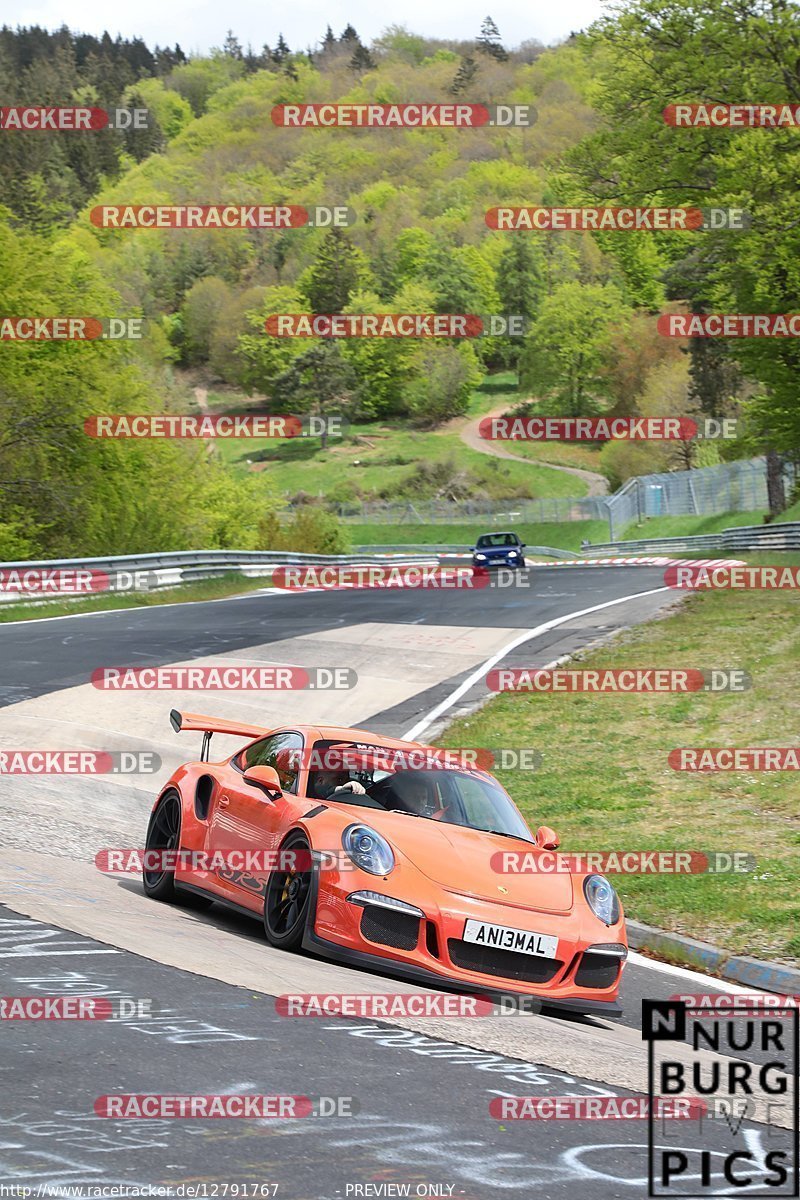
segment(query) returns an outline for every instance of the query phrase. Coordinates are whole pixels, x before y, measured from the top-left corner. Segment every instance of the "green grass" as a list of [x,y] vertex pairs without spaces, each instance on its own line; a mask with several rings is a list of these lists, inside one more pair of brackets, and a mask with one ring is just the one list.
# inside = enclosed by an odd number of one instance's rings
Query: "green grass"
[[154,606],[222,598],[271,586],[267,577],[253,578],[234,572],[227,572],[214,579],[204,580],[150,592],[138,592],[111,594],[102,593],[75,600],[57,600],[34,604],[27,604],[23,602],[4,603],[0,608],[0,623],[73,615],[85,613]]
[[[499,459],[465,446],[454,423],[431,432],[415,430],[396,420],[352,424],[343,438],[332,438],[326,451],[321,449],[319,439],[220,439],[214,442],[216,456],[232,470],[263,474],[280,494],[291,497],[300,492],[327,497],[340,504],[354,499],[420,500],[436,496],[442,481],[434,475],[419,478],[417,467],[450,462],[454,471],[465,474],[461,491],[496,499],[583,496],[588,490],[583,480],[530,464]],[[471,397],[465,418],[475,418],[507,401],[511,404],[517,399],[515,375],[510,371],[488,376]],[[262,405],[256,400],[233,390],[208,392],[208,408],[214,412],[237,412]]]
[[[518,522],[504,519],[498,522],[463,524],[346,524],[353,545],[408,544],[473,544],[476,537],[495,526],[514,528],[528,545],[539,545],[580,552],[582,539],[601,544],[609,539],[608,522],[601,520],[549,523]],[[731,513],[710,517],[674,517],[650,518],[640,525],[632,524],[623,530],[620,540],[633,540],[655,537],[681,536],[717,532],[728,527],[761,523],[761,513]]]
[[419,465],[451,463],[454,471],[466,474],[462,491],[503,500],[511,496],[532,498],[586,495],[587,488],[583,480],[530,464],[497,459],[466,446],[454,429],[426,432],[380,423],[352,425],[345,437],[332,440],[323,452],[317,439],[295,439],[282,442],[253,439],[246,442],[218,441],[220,459],[234,469],[262,471],[279,493],[290,496],[302,491],[315,496],[325,496],[341,503],[354,499],[419,500],[433,497],[440,488],[436,476],[429,482],[416,474]]
[[540,545],[579,552],[581,540],[600,541],[608,537],[608,522],[591,520],[559,523],[529,523],[503,520],[495,523],[449,524],[347,524],[346,529],[354,546],[419,544],[424,545],[447,544],[472,545],[477,537],[493,528],[513,528],[528,546]]
[[775,521],[781,523],[795,521],[800,521],[800,500],[799,500],[783,513],[776,517]]
[[600,465],[600,448],[589,444],[557,442],[511,440],[509,442],[497,442],[514,455],[534,461],[556,465],[582,468],[603,475]]
[[[800,870],[800,780],[795,772],[725,772],[697,775],[673,771],[666,762],[669,750],[683,746],[797,745],[800,722],[800,695],[795,685],[800,665],[800,643],[796,635],[800,598],[794,592],[719,592],[689,596],[675,614],[632,630],[608,646],[580,655],[580,667],[741,667],[752,675],[753,688],[741,694],[645,695],[507,694],[492,700],[481,711],[453,723],[440,743],[452,747],[529,746],[542,752],[544,763],[537,773],[507,772],[500,777],[534,828],[544,823],[559,831],[563,850],[680,849],[744,851],[755,854],[758,868],[751,875],[665,875],[613,876],[629,916],[664,929],[684,933],[754,957],[800,962],[800,898],[796,884]],[[751,562],[771,563],[775,555],[746,555]],[[800,563],[800,555],[781,555],[780,562]]]
[[681,516],[648,517],[640,524],[631,524],[624,529],[622,537],[630,540],[661,537],[675,537],[717,533],[727,528],[762,524],[764,513],[759,512],[734,512],[701,517]]

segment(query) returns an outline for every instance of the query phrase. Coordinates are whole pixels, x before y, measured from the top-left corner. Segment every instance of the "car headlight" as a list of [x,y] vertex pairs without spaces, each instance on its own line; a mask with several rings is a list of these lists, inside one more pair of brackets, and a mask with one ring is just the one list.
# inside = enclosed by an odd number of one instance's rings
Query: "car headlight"
[[486,555],[482,553],[476,553],[475,556],[476,560],[484,560],[486,559]]
[[378,832],[366,825],[356,824],[347,827],[342,836],[342,845],[354,864],[368,873],[380,876],[389,875],[395,864],[394,855],[390,845]]
[[620,907],[617,895],[613,887],[602,875],[590,875],[584,881],[584,891],[588,904],[596,916],[608,926],[615,924],[619,920],[620,912]]
[[510,550],[508,553],[508,557],[517,557],[519,553],[517,550]]

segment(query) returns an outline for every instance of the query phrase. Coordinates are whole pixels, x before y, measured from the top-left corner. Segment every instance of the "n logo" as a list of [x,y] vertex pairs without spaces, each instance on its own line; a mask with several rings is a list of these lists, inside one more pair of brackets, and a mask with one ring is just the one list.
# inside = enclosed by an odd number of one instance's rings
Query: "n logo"
[[686,1033],[686,1005],[684,1001],[661,1001],[644,999],[642,1003],[642,1038],[650,1041],[661,1040],[684,1040]]

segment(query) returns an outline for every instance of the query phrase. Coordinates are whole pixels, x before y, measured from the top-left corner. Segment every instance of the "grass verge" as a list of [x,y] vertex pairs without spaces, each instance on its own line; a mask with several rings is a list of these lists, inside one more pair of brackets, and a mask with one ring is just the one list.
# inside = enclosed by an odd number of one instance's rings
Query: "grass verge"
[[0,623],[5,623],[86,613],[145,607],[217,599],[261,589],[270,586],[268,577],[248,577],[236,572],[227,572],[217,578],[188,583],[179,587],[164,588],[152,592],[110,593],[98,594],[75,600],[56,600],[43,603],[27,604],[23,602],[5,603],[0,607]]
[[[537,773],[509,772],[498,775],[532,825],[549,824],[560,833],[562,850],[680,849],[745,851],[756,855],[756,871],[737,875],[619,875],[612,877],[630,917],[757,957],[800,963],[800,779],[792,772],[728,772],[692,774],[671,770],[666,757],[675,747],[780,746],[796,744],[800,721],[798,599],[797,592],[723,591],[691,595],[670,615],[628,632],[609,645],[580,655],[581,667],[741,667],[752,675],[752,689],[739,694],[647,695],[509,694],[497,697],[478,712],[452,723],[441,743],[450,746],[529,746],[541,751],[544,763]],[[748,562],[800,564],[800,555],[771,556],[747,555]]]
[[484,523],[466,524],[349,524],[345,526],[353,546],[408,545],[426,545],[447,544],[471,546],[478,536],[492,529],[514,529],[528,546],[546,546],[579,552],[582,539],[601,541],[609,536],[607,522],[590,520],[558,523],[531,523],[500,519],[491,524]]

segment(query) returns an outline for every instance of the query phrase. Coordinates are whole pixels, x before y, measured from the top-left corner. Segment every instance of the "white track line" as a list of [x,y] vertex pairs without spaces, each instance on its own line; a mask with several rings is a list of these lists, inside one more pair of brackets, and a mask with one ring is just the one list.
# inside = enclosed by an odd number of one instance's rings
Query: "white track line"
[[662,587],[632,594],[556,618],[518,636],[482,664],[443,701],[402,736],[403,740],[416,741],[440,716],[446,712],[460,699],[512,650],[554,628],[573,620],[632,600],[674,590],[667,587]]
[[629,964],[658,970],[662,973],[685,979],[695,984],[702,984],[706,987],[737,995],[757,995],[768,994],[759,989],[752,987],[746,987],[717,977],[713,977],[687,968],[655,960],[634,951],[629,951],[627,960]]

